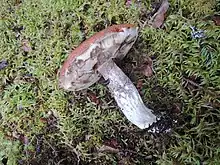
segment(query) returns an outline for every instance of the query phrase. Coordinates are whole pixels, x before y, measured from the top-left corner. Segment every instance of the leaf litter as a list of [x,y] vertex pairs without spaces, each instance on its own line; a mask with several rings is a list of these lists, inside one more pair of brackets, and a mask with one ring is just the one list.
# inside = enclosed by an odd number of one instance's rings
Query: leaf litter
[[141,73],[147,77],[151,77],[153,74],[153,62],[151,58],[149,57],[147,57],[144,62],[144,63],[141,64],[140,67],[139,66],[136,70],[141,72],[139,73]]
[[169,4],[168,0],[163,0],[159,9],[158,10],[152,17],[148,23],[148,24],[154,28],[161,28],[165,20],[166,14],[169,8]]
[[22,41],[22,50],[25,52],[30,52],[32,50],[31,45],[29,40],[25,39],[23,40]]

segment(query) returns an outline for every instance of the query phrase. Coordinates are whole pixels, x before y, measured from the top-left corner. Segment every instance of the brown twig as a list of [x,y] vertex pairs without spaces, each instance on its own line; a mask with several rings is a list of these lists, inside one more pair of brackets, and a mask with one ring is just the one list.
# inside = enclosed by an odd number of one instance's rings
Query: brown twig
[[199,89],[204,91],[205,92],[206,92],[211,95],[215,97],[216,97],[219,95],[214,92],[207,89],[206,89],[193,81],[189,79],[185,78],[183,78],[183,80],[192,85],[199,88]]

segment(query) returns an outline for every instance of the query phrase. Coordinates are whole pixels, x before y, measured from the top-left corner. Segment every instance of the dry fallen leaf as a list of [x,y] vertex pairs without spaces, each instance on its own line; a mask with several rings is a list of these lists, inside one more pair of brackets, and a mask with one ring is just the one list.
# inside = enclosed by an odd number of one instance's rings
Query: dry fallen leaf
[[172,112],[175,113],[179,114],[181,111],[181,104],[179,103],[174,103],[173,107]]
[[30,43],[27,39],[23,39],[25,40],[22,40],[22,48],[24,51],[25,52],[30,52],[32,49]]
[[163,24],[165,19],[165,15],[169,7],[169,5],[168,0],[163,0],[159,9],[158,10],[153,16],[149,23],[152,27],[156,28],[160,28]]
[[154,74],[153,73],[151,66],[147,65],[145,65],[144,70],[143,68],[142,72],[146,77],[150,77]]
[[220,26],[220,15],[215,15],[213,16],[212,17],[213,22],[214,20],[215,25]]
[[143,85],[143,81],[142,80],[138,80],[137,83],[136,88],[137,86],[138,92],[141,88],[142,90]]
[[148,57],[144,63],[138,68],[139,71],[147,77],[151,77],[153,74],[153,63],[152,59]]
[[99,148],[98,147],[98,152],[102,152],[111,153],[118,153],[119,151],[119,149],[116,149],[109,146],[103,145]]
[[43,123],[47,123],[48,119],[47,121],[47,118],[42,118],[44,117],[40,118],[40,121]]
[[126,6],[130,6],[132,3],[132,1],[130,0],[126,0]]
[[119,148],[120,147],[117,140],[114,138],[113,139],[107,140],[103,143],[106,145],[114,148]]
[[88,92],[88,96],[92,102],[96,104],[97,105],[101,104],[100,103],[100,101],[94,93],[90,92]]

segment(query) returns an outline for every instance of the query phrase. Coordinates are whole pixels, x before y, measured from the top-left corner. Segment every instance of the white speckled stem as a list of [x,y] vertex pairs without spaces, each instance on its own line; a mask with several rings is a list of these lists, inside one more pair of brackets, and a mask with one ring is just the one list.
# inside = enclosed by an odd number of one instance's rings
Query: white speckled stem
[[98,70],[104,78],[104,79],[109,80],[109,84],[107,85],[110,90],[111,93],[115,99],[118,105],[121,109],[124,114],[127,118],[130,121],[134,124],[141,129],[148,128],[154,122],[156,122],[156,117],[152,112],[152,110],[146,107],[141,98],[137,90],[131,81],[117,65],[111,60],[110,60],[97,69]]

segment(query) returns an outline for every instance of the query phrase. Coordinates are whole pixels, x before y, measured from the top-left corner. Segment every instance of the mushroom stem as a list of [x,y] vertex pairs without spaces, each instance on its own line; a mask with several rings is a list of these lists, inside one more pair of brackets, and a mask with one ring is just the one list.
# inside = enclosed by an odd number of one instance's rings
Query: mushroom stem
[[124,114],[127,118],[130,121],[134,124],[141,129],[148,128],[154,122],[156,122],[156,117],[152,112],[152,110],[146,107],[141,98],[137,90],[131,81],[124,73],[114,62],[113,60],[109,60],[109,61],[105,63],[98,68],[99,73],[105,78],[103,79],[109,80],[109,84],[107,85],[110,90],[110,91],[118,105],[121,109]]

